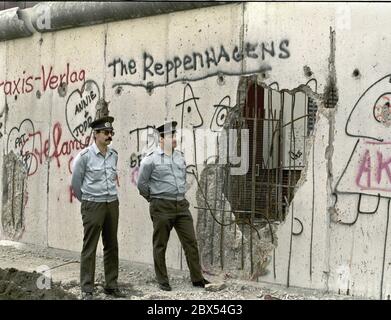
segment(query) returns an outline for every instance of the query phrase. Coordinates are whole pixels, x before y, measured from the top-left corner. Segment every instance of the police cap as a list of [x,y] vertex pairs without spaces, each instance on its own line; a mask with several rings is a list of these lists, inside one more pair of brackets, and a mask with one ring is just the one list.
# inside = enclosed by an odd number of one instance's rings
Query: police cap
[[168,122],[156,128],[156,129],[160,135],[163,135],[169,133],[175,133],[176,131],[177,122],[175,121],[170,121],[172,122]]
[[90,124],[90,127],[94,130],[114,130],[113,126],[112,125],[114,118],[110,116],[105,116],[107,117],[104,117],[97,119]]

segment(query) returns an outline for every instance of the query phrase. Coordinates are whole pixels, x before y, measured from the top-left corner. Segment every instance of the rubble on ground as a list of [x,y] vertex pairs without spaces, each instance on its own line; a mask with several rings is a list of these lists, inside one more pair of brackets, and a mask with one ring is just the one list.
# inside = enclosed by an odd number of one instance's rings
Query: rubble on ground
[[[168,269],[171,285],[173,290],[168,292],[160,290],[155,279],[153,265],[125,261],[121,260],[119,268],[119,287],[126,295],[126,300],[277,300],[284,300],[355,299],[351,296],[327,294],[322,292],[279,286],[253,281],[248,281],[238,278],[232,273],[223,272],[210,274],[204,273],[204,277],[211,282],[213,289],[193,287],[188,270],[176,270]],[[0,299],[79,299],[81,295],[79,283],[80,253],[50,248],[45,248],[28,245],[15,246],[11,245],[4,245],[0,240],[0,266],[3,270],[0,274]],[[104,279],[104,274],[102,257],[98,256],[96,260],[96,270],[94,298],[104,300],[115,299],[103,293]],[[38,278],[43,275],[36,271],[41,266],[46,266],[50,272],[52,289],[39,289],[36,285]],[[16,266],[19,270],[14,269]]]
[[73,300],[77,299],[77,297],[61,288],[59,284],[53,283],[43,274],[35,272],[30,272],[20,271],[14,268],[2,269],[0,267],[0,300]]

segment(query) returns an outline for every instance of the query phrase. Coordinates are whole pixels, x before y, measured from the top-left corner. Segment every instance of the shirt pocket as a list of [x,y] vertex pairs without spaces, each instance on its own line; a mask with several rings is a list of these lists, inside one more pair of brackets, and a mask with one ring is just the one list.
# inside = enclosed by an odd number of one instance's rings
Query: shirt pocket
[[108,174],[110,179],[114,181],[115,180],[117,179],[117,173],[118,175],[117,169],[113,166],[109,166],[108,169]]
[[169,164],[158,164],[160,165],[156,165],[156,170],[158,177],[159,180],[164,181],[171,180],[170,177],[172,176],[172,172],[171,167]]
[[180,170],[186,170],[186,164],[183,160],[183,162],[181,162],[177,165]]
[[88,169],[88,174],[90,177],[91,183],[98,182],[98,181],[102,181],[104,178],[105,174],[104,170],[101,169],[103,168],[96,167],[92,167]]
[[185,158],[179,157],[181,158],[177,157],[179,158],[174,159],[173,164],[175,170],[175,174],[178,176],[182,177],[186,172],[186,163],[184,159]]

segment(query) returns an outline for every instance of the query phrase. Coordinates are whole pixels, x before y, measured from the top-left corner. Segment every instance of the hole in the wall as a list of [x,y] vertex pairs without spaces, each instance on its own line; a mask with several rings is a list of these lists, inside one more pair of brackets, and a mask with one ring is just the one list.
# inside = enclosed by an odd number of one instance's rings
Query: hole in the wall
[[43,41],[43,38],[40,38],[39,41],[39,45],[42,45]]
[[223,74],[218,74],[217,81],[218,85],[224,85],[225,83],[225,78]]
[[390,92],[386,92],[381,95],[380,96],[376,101],[374,104],[373,109],[373,114],[376,121],[382,124],[386,127],[390,127],[391,125],[391,113],[390,108],[391,110],[390,99],[391,94]]
[[[293,199],[297,184],[305,168],[307,148],[306,143],[308,138],[314,130],[318,107],[316,101],[302,90],[283,90],[279,91],[246,79],[245,97],[238,99],[243,100],[240,110],[239,121],[229,127],[240,130],[247,129],[249,133],[249,143],[248,147],[249,169],[245,175],[230,176],[230,183],[224,186],[225,194],[230,202],[233,210],[243,212],[243,216],[250,215],[255,207],[255,218],[266,217],[271,220],[284,220],[286,211]],[[237,151],[240,155],[239,145]]]
[[329,79],[324,91],[324,103],[326,108],[335,108],[339,99],[338,94],[338,89],[337,87],[334,79]]
[[265,72],[263,73],[261,73],[261,78],[263,79],[267,79],[268,78],[268,74]]
[[361,76],[360,72],[357,68],[355,69],[354,70],[352,74],[354,78],[359,78]]
[[220,117],[220,122],[224,122],[225,116],[225,114],[222,114]]
[[36,96],[39,100],[41,97],[41,93],[38,89],[36,92]]
[[118,86],[115,90],[115,94],[119,96],[120,95],[122,94],[123,90],[122,86]]
[[[249,271],[252,279],[267,274],[273,249],[278,245],[274,236],[278,223],[284,220],[298,186],[299,181],[306,170],[307,156],[312,153],[308,150],[307,139],[314,131],[318,106],[314,93],[308,83],[292,90],[281,89],[276,81],[268,85],[259,82],[260,75],[241,78],[236,96],[236,102],[227,98],[217,106],[209,127],[216,133],[216,145],[225,145],[228,150],[226,161],[221,161],[221,154],[208,158],[202,171],[194,175],[197,182],[197,200],[198,208],[197,233],[199,237],[200,254],[204,265],[208,270],[227,270],[235,272],[242,269],[241,274],[245,274]],[[248,170],[235,175],[230,170],[241,166],[243,145],[248,151]],[[294,232],[298,238],[303,232],[303,224],[296,219]],[[242,139],[242,130],[248,130],[248,143]],[[237,133],[235,139],[225,138],[229,136],[228,129]],[[239,163],[231,158],[231,153],[240,158]],[[250,250],[250,242],[254,246]]]
[[17,101],[18,97],[16,94],[14,97],[15,101]]
[[154,83],[151,81],[147,83],[146,90],[149,95],[152,95],[153,93],[153,87]]
[[311,78],[313,76],[313,72],[311,70],[309,66],[304,66],[303,69],[304,69],[304,73],[306,77]]
[[67,84],[64,82],[60,84],[58,88],[58,93],[60,97],[65,97],[67,92]]

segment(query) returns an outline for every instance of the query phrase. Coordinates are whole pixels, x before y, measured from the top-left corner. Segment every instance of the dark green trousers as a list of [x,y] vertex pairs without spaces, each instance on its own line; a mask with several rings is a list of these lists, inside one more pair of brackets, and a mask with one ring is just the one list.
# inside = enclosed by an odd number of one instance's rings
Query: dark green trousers
[[83,200],[81,204],[81,211],[84,230],[83,245],[81,254],[80,277],[80,284],[82,292],[93,292],[94,286],[96,258],[96,250],[101,233],[102,237],[104,258],[105,288],[117,288],[118,270],[118,245],[117,236],[119,212],[119,204],[118,200],[109,203],[103,202],[104,203],[85,201]]
[[152,199],[150,203],[150,213],[153,224],[153,253],[156,278],[159,283],[169,283],[166,266],[165,257],[166,250],[171,230],[174,227],[184,250],[186,259],[190,272],[191,282],[200,281],[203,279],[199,258],[198,247],[195,235],[193,220],[189,208],[189,203],[187,200],[177,201],[161,199]]

